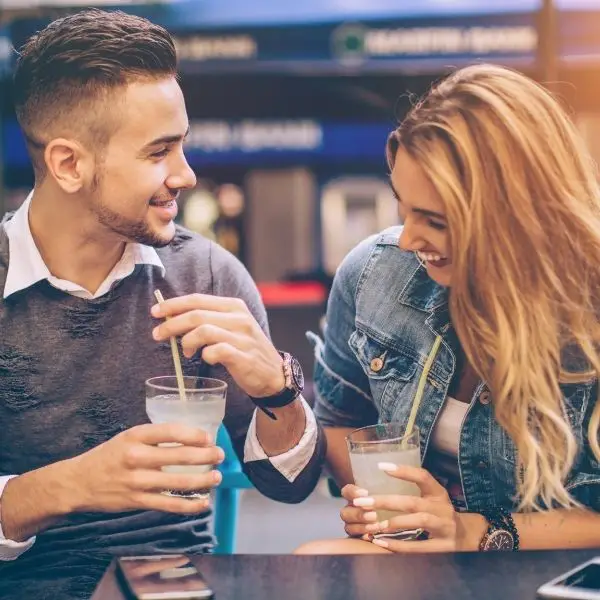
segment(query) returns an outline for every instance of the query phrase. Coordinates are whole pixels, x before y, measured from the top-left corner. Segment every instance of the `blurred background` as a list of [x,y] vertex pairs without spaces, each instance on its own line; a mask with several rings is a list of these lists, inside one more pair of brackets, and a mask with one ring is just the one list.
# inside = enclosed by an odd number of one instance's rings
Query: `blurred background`
[[[276,345],[297,355],[310,381],[312,355],[304,331],[318,331],[332,275],[346,252],[364,237],[397,222],[396,206],[388,186],[384,150],[386,138],[416,98],[448,70],[474,62],[494,62],[515,67],[552,88],[568,104],[596,159],[600,160],[600,0],[178,0],[128,1],[0,0],[0,214],[18,208],[33,184],[33,174],[12,108],[10,78],[16,50],[26,38],[56,17],[87,5],[120,9],[141,15],[166,27],[176,37],[182,81],[191,127],[186,156],[198,177],[197,188],[182,196],[179,218],[184,225],[216,240],[242,260],[258,284],[266,304]],[[319,492],[298,508],[272,504],[250,491],[243,499],[237,551],[287,552],[306,539],[343,534],[337,515],[340,501]]]

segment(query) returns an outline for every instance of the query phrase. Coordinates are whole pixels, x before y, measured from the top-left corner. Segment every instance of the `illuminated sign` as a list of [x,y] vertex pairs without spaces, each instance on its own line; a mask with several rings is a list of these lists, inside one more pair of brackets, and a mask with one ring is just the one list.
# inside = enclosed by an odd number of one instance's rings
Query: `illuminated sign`
[[255,58],[258,52],[258,48],[256,40],[250,35],[242,34],[244,35],[224,35],[220,36],[202,35],[195,35],[187,37],[176,37],[175,41],[178,57],[182,60],[204,61],[209,60],[247,60]]
[[334,55],[343,61],[348,60],[359,61],[370,58],[388,58],[409,56],[478,55],[503,54],[527,54],[535,51],[538,40],[536,28],[528,25],[506,26],[475,26],[467,27],[449,26],[372,28],[357,24],[339,26],[332,34],[332,48]]
[[209,120],[205,121],[193,121],[190,126],[190,133],[186,143],[188,148],[209,153],[234,151],[251,152],[274,151],[304,151],[315,150],[321,146],[323,137],[322,127],[318,122],[311,120],[295,120],[265,121],[245,120],[238,122],[233,122]]

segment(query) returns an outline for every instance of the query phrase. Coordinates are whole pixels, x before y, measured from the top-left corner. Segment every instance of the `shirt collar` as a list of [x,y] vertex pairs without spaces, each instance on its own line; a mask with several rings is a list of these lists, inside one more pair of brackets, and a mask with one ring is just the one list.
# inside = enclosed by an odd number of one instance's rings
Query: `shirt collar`
[[55,287],[71,294],[89,298],[95,298],[105,294],[114,284],[132,273],[136,265],[145,264],[155,266],[161,270],[163,277],[165,273],[165,268],[155,249],[148,246],[132,242],[127,244],[123,256],[94,295],[74,283],[54,277],[44,262],[32,236],[29,224],[28,215],[33,193],[31,192],[21,206],[14,214],[12,218],[4,222],[4,226],[9,242],[9,265],[3,295],[5,299],[17,292],[27,289],[40,281],[47,280]]

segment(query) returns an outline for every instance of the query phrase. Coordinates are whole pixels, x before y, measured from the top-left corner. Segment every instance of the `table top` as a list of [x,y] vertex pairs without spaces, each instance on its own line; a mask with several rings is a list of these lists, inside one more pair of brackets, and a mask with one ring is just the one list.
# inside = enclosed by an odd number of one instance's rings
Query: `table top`
[[[506,553],[475,553],[424,555],[362,555],[324,556],[264,555],[198,556],[191,559],[215,593],[215,600],[231,600],[239,598],[246,600],[349,600],[357,599],[380,600],[415,600],[419,599],[438,600],[534,600],[537,589],[541,584],[584,561],[600,554],[600,546],[597,550]],[[125,600],[115,576],[114,562],[108,569],[93,595],[92,600]]]

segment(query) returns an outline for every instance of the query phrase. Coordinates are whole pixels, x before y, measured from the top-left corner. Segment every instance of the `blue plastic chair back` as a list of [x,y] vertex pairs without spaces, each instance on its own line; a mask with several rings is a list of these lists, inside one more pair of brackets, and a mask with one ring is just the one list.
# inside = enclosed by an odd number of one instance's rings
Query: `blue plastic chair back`
[[214,554],[233,554],[235,550],[239,503],[239,497],[241,489],[251,488],[252,485],[242,470],[241,465],[234,450],[227,429],[222,424],[217,435],[217,445],[224,450],[225,458],[222,464],[218,467],[222,475],[222,482],[216,489],[214,494],[215,528],[215,535],[217,539],[217,546]]

